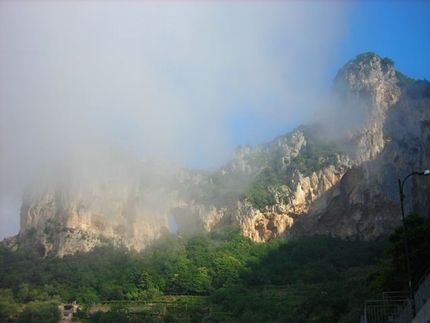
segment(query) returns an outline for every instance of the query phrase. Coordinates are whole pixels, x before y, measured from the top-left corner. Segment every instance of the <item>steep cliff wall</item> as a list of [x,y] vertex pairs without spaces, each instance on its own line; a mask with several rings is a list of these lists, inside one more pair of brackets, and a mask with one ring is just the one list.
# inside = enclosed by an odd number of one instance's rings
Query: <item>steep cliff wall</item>
[[[43,255],[54,254],[60,256],[78,251],[85,251],[107,241],[124,244],[131,248],[142,249],[169,229],[168,217],[173,216],[181,234],[230,226],[239,227],[245,235],[259,242],[286,236],[319,233],[329,233],[346,238],[373,239],[387,234],[401,221],[397,178],[403,178],[412,171],[430,168],[430,99],[428,82],[405,84],[394,69],[391,60],[369,53],[360,55],[340,69],[333,86],[338,116],[354,116],[354,123],[348,123],[342,138],[330,136],[330,124],[303,126],[264,145],[240,147],[234,151],[229,162],[221,169],[209,171],[193,171],[133,161],[125,163],[105,175],[61,185],[55,184],[28,190],[24,197],[21,213],[21,230],[17,239],[9,240],[20,247],[34,247]],[[405,183],[406,211],[417,210],[421,215],[430,216],[430,178],[415,177]]]
[[[253,148],[249,147],[240,148],[234,153],[230,164],[225,167],[226,174],[245,172],[257,177],[250,185],[248,192],[259,184],[266,186],[256,192],[261,196],[270,195],[261,201],[268,203],[264,206],[253,200],[253,196],[248,194],[248,198],[219,209],[214,208],[209,214],[217,214],[220,223],[227,223],[240,227],[245,235],[259,242],[282,236],[321,233],[329,233],[346,238],[374,239],[390,233],[401,221],[399,202],[398,179],[402,179],[411,172],[430,168],[430,99],[428,82],[413,82],[404,85],[404,77],[394,70],[391,59],[383,59],[372,53],[366,53],[347,63],[336,76],[333,89],[338,101],[338,116],[350,116],[359,117],[344,134],[344,138],[332,139],[330,125],[300,127],[291,133],[274,139],[271,143]],[[416,211],[425,216],[430,216],[430,178],[415,176],[405,183],[406,212]],[[270,176],[268,169],[273,172],[276,178],[269,181]]]

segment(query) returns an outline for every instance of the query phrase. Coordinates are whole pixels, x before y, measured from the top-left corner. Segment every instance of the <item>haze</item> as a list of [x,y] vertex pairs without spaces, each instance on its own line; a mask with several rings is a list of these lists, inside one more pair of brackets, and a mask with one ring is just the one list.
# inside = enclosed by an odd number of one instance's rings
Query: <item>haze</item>
[[338,2],[294,1],[278,2],[153,2],[149,1],[109,2],[0,1],[0,238],[16,234],[19,229],[19,212],[22,192],[29,183],[40,180],[95,175],[102,176],[112,168],[108,161],[115,154],[125,160],[129,158],[161,161],[194,168],[218,167],[225,163],[235,146],[266,142],[308,121],[326,120],[333,131],[355,125],[363,119],[360,109],[347,114],[326,97],[338,69],[357,54],[369,51],[394,59],[396,69],[413,78],[429,78],[430,42],[425,41],[430,33],[430,3],[425,1]]
[[65,161],[85,167],[85,162],[99,155],[94,150],[114,146],[142,158],[154,158],[171,161],[187,167],[218,167],[225,163],[233,148],[240,144],[265,142],[307,120],[311,114],[319,93],[328,88],[333,76],[327,74],[327,65],[331,58],[331,50],[342,36],[347,5],[326,6],[318,3],[280,2],[227,3],[223,2],[54,2],[0,2],[0,10],[1,190],[0,237],[16,234],[19,229],[19,208],[22,191],[28,181],[47,173]]

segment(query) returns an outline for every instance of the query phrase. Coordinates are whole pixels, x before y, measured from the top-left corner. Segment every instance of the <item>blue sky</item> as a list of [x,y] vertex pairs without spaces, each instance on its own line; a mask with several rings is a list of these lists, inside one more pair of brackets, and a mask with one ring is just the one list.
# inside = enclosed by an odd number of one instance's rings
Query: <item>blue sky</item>
[[321,106],[339,68],[359,53],[371,51],[393,59],[398,70],[413,78],[430,78],[430,1],[424,1],[253,1],[178,1],[87,1],[0,1],[0,238],[18,232],[20,197],[27,182],[42,172],[66,162],[70,169],[85,169],[87,161],[100,162],[99,148],[115,146],[141,157],[167,160],[189,167],[219,167],[227,161],[232,150],[239,145],[263,143],[288,132],[311,119]]
[[430,78],[430,65],[429,61],[430,55],[430,1],[360,1],[352,9],[348,18],[349,32],[348,36],[340,47],[341,53],[339,57],[341,61],[353,56],[357,53],[372,51],[383,57],[391,57],[395,62],[395,68],[407,75],[417,79]]
[[[327,69],[323,79],[318,80],[322,92],[328,91],[337,72],[347,61],[355,58],[358,54],[366,52],[374,52],[383,57],[389,57],[394,60],[396,69],[408,76],[417,79],[430,79],[430,1],[366,1],[348,2],[349,6],[345,10],[344,23],[342,35],[332,49],[332,56],[327,59]],[[252,129],[256,127],[258,122],[256,117],[252,115],[245,116],[239,115],[230,120],[229,127],[234,135],[236,144],[253,144],[268,141],[277,134],[281,134],[292,129],[281,124],[274,127],[272,131],[266,135],[260,135],[261,139],[257,138],[258,134],[253,134]],[[296,113],[293,127],[307,120],[308,115]],[[331,1],[328,5],[336,5],[336,1]]]

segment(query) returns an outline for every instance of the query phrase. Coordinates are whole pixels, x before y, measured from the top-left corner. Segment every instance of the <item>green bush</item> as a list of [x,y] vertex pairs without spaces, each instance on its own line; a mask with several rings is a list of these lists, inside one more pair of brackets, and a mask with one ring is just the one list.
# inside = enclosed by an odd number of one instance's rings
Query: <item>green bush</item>
[[269,187],[279,186],[279,181],[277,175],[272,167],[268,166],[261,172],[253,182],[247,193],[247,197],[254,206],[260,209],[264,208],[266,206],[274,205],[276,202],[273,193],[269,191]]

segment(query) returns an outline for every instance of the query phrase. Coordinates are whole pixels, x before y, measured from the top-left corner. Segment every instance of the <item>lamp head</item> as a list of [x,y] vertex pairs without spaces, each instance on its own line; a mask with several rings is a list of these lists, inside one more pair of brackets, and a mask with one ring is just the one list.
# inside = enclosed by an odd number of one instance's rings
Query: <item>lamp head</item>
[[430,175],[430,169],[427,169],[421,172],[414,172],[411,174],[422,176],[426,176]]

